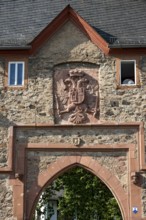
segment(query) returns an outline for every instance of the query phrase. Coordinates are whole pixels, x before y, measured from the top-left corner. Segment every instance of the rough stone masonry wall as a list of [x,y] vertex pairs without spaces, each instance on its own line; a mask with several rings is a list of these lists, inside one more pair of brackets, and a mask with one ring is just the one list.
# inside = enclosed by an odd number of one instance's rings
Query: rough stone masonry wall
[[[141,57],[140,75],[141,87],[128,90],[116,90],[116,61],[115,57],[106,56],[90,41],[86,37],[82,32],[71,23],[67,23],[59,30],[55,36],[51,38],[37,54],[29,58],[28,71],[29,78],[28,79],[28,88],[23,90],[11,89],[5,89],[4,86],[4,64],[4,58],[1,58],[0,67],[1,84],[0,89],[0,117],[1,139],[2,145],[6,147],[7,143],[7,130],[9,126],[18,123],[23,123],[27,124],[34,123],[54,123],[53,106],[53,88],[52,77],[55,66],[62,63],[78,62],[78,66],[80,62],[91,63],[99,66],[99,82],[100,104],[100,121],[119,122],[144,121],[146,117],[145,92],[146,87],[145,66],[144,57]],[[64,66],[60,66],[60,68],[64,68]],[[3,163],[1,159],[0,164]]]
[[[7,153],[8,133],[7,131],[9,126],[18,123],[28,124],[33,123],[54,123],[53,110],[53,86],[52,79],[54,67],[62,63],[65,65],[71,62],[84,63],[91,63],[99,66],[99,81],[100,89],[99,87],[100,99],[100,120],[103,121],[125,122],[138,121],[145,121],[146,117],[145,90],[146,92],[146,57],[141,55],[140,74],[141,87],[128,90],[116,90],[116,58],[114,57],[105,56],[79,29],[75,27],[72,23],[68,22],[44,45],[36,55],[29,57],[28,72],[28,88],[23,90],[11,89],[4,89],[5,67],[5,57],[0,57],[0,144],[0,156],[0,163],[1,167],[6,166]],[[6,198],[0,206],[0,210],[3,210],[3,205],[8,203]],[[0,187],[1,189],[4,183],[0,182]],[[9,218],[9,215],[4,217],[5,220]],[[64,68],[61,64],[59,68]],[[6,182],[7,177],[5,179]],[[11,215],[10,219],[12,219]]]
[[0,177],[0,220],[14,220],[16,219],[11,216],[13,216],[12,207],[12,199],[13,201],[12,194],[12,189],[9,185],[8,181],[9,177],[8,175],[1,174]]

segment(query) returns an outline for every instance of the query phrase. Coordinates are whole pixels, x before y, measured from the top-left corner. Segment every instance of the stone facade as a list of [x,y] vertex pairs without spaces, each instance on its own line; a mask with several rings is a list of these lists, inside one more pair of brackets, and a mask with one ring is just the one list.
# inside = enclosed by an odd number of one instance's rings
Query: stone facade
[[[14,170],[17,171],[17,163],[19,156],[19,152],[21,145],[38,144],[64,144],[73,145],[73,138],[80,138],[80,144],[79,149],[84,149],[84,152],[73,149],[72,152],[58,149],[54,151],[35,149],[28,150],[26,154],[26,166],[27,174],[24,174],[27,190],[29,190],[37,179],[39,174],[47,170],[49,165],[64,157],[73,156],[80,156],[84,157],[89,156],[112,173],[118,179],[126,194],[129,190],[130,182],[129,154],[126,150],[112,149],[103,151],[100,147],[96,152],[93,149],[86,152],[85,147],[91,148],[97,145],[107,146],[132,144],[134,147],[134,154],[133,158],[137,161],[140,156],[139,148],[138,129],[133,127],[120,127],[116,128],[102,127],[98,128],[90,126],[90,121],[85,124],[85,127],[65,127],[45,128],[45,125],[50,124],[54,125],[56,122],[54,115],[54,101],[54,84],[53,80],[55,71],[63,71],[67,69],[82,69],[91,70],[97,73],[97,78],[99,86],[99,118],[92,124],[104,123],[114,123],[118,126],[119,123],[145,122],[146,116],[146,105],[145,101],[146,81],[146,57],[143,53],[139,55],[139,67],[140,87],[135,87],[128,89],[117,89],[116,73],[117,75],[116,63],[119,57],[115,55],[106,55],[86,37],[87,36],[71,22],[66,22],[48,41],[33,55],[28,57],[28,78],[27,87],[23,89],[9,88],[5,86],[5,77],[6,59],[10,57],[0,57],[0,168],[7,167],[9,154],[8,148],[9,140],[8,128],[16,125],[14,143],[14,154],[17,158],[14,162]],[[0,206],[0,220],[8,220],[13,219],[22,220],[22,217],[16,216],[17,210],[14,206],[13,200],[12,181],[8,184],[8,178],[13,179],[15,175],[12,171],[11,175],[0,174],[0,190],[1,197]],[[139,216],[146,216],[145,206],[146,198],[144,195],[144,190],[141,190],[141,204],[143,207],[143,211],[139,208],[138,219],[143,219]],[[34,125],[34,128],[27,126],[22,128],[17,125],[29,125]],[[132,171],[139,171],[138,164]],[[58,123],[68,125],[67,120]],[[132,54],[129,59],[135,59],[136,55]],[[39,123],[43,127],[36,127]],[[146,134],[144,139],[146,144]],[[123,217],[124,220],[129,218]],[[132,208],[130,207],[130,214]]]
[[9,177],[10,176],[2,174],[4,175],[0,175],[0,204],[1,210],[0,215],[0,219],[10,220],[11,219],[15,220],[16,218],[11,217],[13,216],[12,208],[13,204],[12,205],[13,198],[12,187],[10,187],[8,181]]
[[120,128],[118,130],[114,128],[113,129],[103,128],[90,127],[90,129],[87,127],[81,128],[83,127],[76,127],[76,129],[70,128],[69,127],[65,128],[60,127],[58,128],[50,129],[44,128],[46,129],[40,128],[30,128],[29,130],[23,129],[16,129],[16,133],[15,140],[17,144],[22,143],[59,143],[57,144],[62,143],[72,144],[73,142],[72,143],[73,138],[77,136],[80,137],[81,141],[80,146],[88,145],[89,146],[93,146],[96,144],[116,144],[120,143],[124,144],[129,144],[131,143],[137,146],[137,140],[136,135],[137,131],[136,129],[132,129]]

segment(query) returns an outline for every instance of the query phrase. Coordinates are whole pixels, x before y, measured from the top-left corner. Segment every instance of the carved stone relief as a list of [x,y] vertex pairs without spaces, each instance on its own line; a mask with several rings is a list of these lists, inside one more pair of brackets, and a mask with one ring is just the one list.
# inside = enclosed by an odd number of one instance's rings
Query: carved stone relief
[[77,124],[88,123],[96,123],[99,117],[99,93],[98,76],[97,69],[75,68],[77,69],[72,69],[56,70],[54,76],[54,102],[55,118],[55,122],[60,124],[67,123]]

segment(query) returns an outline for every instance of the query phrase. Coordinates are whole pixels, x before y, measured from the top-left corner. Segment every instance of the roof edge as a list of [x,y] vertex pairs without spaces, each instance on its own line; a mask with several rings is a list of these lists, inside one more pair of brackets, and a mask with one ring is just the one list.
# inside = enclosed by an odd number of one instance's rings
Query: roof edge
[[33,47],[31,45],[28,45],[24,46],[0,46],[0,50],[29,50]]
[[134,44],[136,45],[130,44],[127,45],[127,44],[124,45],[123,43],[122,45],[120,44],[118,45],[109,45],[109,48],[114,49],[118,49],[122,48],[120,49],[132,48],[130,49],[134,48],[132,49],[137,48],[146,48],[146,44],[141,45],[139,44]]
[[90,25],[69,5],[67,5],[54,19],[54,20],[45,27],[45,28],[28,44],[32,46],[31,53],[35,53],[49,38],[51,38],[54,33],[69,20],[70,20],[79,28],[80,28],[83,33],[97,46],[106,54],[110,53],[109,52],[109,49],[108,44]]
[[97,46],[106,54],[110,53],[109,52],[109,49],[108,44],[103,38],[101,35],[96,32],[94,28],[90,27],[92,26],[86,22],[74,9],[70,7],[69,9],[70,15],[70,20],[72,20],[82,31],[83,32],[84,32],[89,39]]

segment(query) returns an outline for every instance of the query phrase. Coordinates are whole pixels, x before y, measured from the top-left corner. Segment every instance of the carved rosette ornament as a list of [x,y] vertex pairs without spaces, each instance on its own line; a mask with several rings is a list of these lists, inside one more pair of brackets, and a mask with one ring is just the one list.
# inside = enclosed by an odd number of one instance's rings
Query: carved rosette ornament
[[95,121],[98,119],[99,111],[99,99],[98,82],[93,76],[88,74],[87,70],[79,69],[72,69],[70,70],[65,70],[60,72],[56,72],[55,76],[54,77],[54,87],[55,109],[55,118],[57,122],[57,123],[62,121],[75,124],[90,123]]

